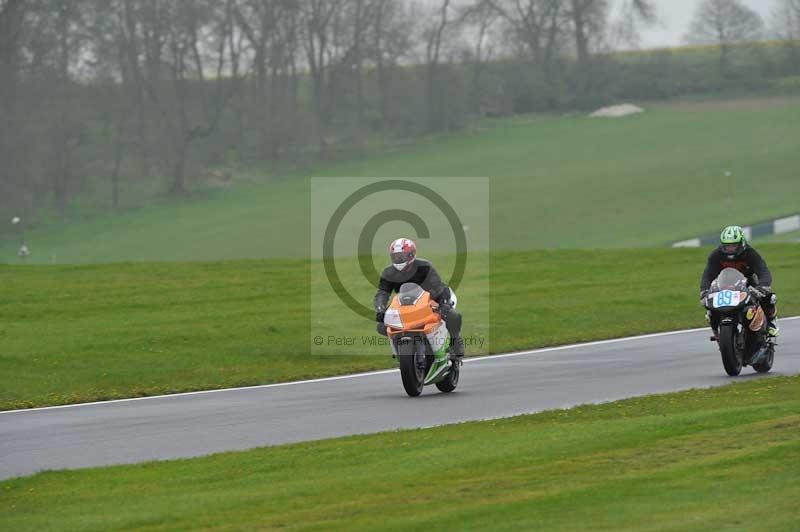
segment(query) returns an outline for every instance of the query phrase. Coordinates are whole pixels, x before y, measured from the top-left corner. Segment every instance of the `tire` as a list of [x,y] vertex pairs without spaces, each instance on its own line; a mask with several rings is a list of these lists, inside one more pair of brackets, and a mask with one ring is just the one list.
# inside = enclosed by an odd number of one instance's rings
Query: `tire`
[[774,346],[771,346],[767,354],[765,359],[763,361],[753,365],[753,369],[759,373],[765,373],[769,372],[772,368],[774,360]]
[[723,325],[719,327],[719,337],[718,342],[724,369],[729,376],[738,376],[742,368],[742,360],[737,356],[736,347],[736,329],[734,325]]
[[413,338],[403,338],[398,341],[397,350],[401,376],[403,385],[407,394],[412,397],[416,397],[420,395],[424,386],[425,370],[425,354],[418,349],[419,342],[415,342]]
[[436,383],[436,387],[443,393],[449,393],[455,390],[458,384],[460,373],[460,364],[456,362],[452,362],[447,376],[441,381]]

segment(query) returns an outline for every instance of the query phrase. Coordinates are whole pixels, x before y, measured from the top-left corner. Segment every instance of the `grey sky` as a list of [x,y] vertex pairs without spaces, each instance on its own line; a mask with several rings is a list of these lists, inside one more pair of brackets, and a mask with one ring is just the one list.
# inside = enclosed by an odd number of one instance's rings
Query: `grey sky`
[[[655,0],[662,21],[659,27],[646,29],[641,32],[642,42],[642,47],[659,47],[674,46],[683,44],[683,37],[690,23],[694,10],[701,0]],[[760,14],[767,24],[770,20],[770,14],[775,4],[775,0],[741,0],[741,2]]]
[[[687,31],[695,10],[702,0],[654,0],[661,22],[655,27],[640,30],[642,48],[665,47],[685,45],[683,38]],[[772,9],[777,5],[778,0],[738,0],[758,13],[763,18],[765,23],[770,26]],[[441,6],[441,0],[415,0],[419,3],[431,6]],[[619,8],[623,0],[613,0],[615,9]],[[458,3],[469,3],[469,0],[461,0],[459,2],[454,1],[451,5]]]

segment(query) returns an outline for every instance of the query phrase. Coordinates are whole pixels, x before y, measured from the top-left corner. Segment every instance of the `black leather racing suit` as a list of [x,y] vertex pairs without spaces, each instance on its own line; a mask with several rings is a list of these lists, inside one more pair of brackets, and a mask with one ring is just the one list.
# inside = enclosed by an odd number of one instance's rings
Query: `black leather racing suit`
[[454,342],[461,342],[460,334],[462,323],[462,316],[450,305],[451,297],[450,288],[444,283],[436,270],[430,262],[424,259],[416,258],[410,265],[403,270],[398,270],[391,265],[384,269],[381,275],[378,288],[374,300],[378,333],[385,335],[386,331],[383,321],[383,316],[388,306],[390,296],[394,292],[399,292],[401,286],[405,283],[415,283],[430,293],[432,299],[440,305],[440,313]]

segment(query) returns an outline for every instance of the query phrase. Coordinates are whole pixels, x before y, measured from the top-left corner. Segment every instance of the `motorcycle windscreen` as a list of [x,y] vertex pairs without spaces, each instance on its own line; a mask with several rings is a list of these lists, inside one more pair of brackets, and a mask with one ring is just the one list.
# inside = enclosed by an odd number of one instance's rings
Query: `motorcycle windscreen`
[[733,290],[743,292],[747,290],[747,279],[739,270],[732,268],[725,268],[719,275],[713,284],[712,291]]
[[422,287],[414,283],[404,283],[400,288],[398,295],[401,306],[406,306],[415,305],[417,301],[421,298],[424,292]]

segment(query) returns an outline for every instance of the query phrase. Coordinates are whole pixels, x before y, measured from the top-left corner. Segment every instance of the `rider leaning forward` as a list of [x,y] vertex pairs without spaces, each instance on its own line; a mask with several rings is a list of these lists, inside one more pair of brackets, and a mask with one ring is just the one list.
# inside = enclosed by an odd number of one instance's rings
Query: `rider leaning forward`
[[462,317],[455,309],[457,300],[455,295],[445,282],[441,278],[431,262],[416,257],[416,245],[412,240],[405,238],[399,238],[392,242],[389,248],[391,265],[385,268],[381,274],[378,288],[374,300],[374,304],[376,313],[377,329],[380,334],[386,335],[386,328],[384,324],[384,318],[388,303],[392,292],[399,292],[401,286],[405,283],[415,283],[431,294],[431,299],[435,300],[439,306],[438,311],[442,317],[451,336],[450,352],[452,357],[461,358],[464,354],[464,347],[461,334]]
[[[708,294],[710,285],[724,268],[733,268],[738,270],[747,277],[750,285],[756,288],[759,293],[759,301],[768,319],[768,336],[775,337],[779,335],[774,293],[772,289],[772,275],[765,261],[757,251],[748,243],[743,230],[740,226],[728,226],[722,232],[720,238],[720,245],[709,256],[700,283],[700,296],[702,304]],[[709,313],[712,328],[716,336],[718,324],[713,322],[713,316]]]

